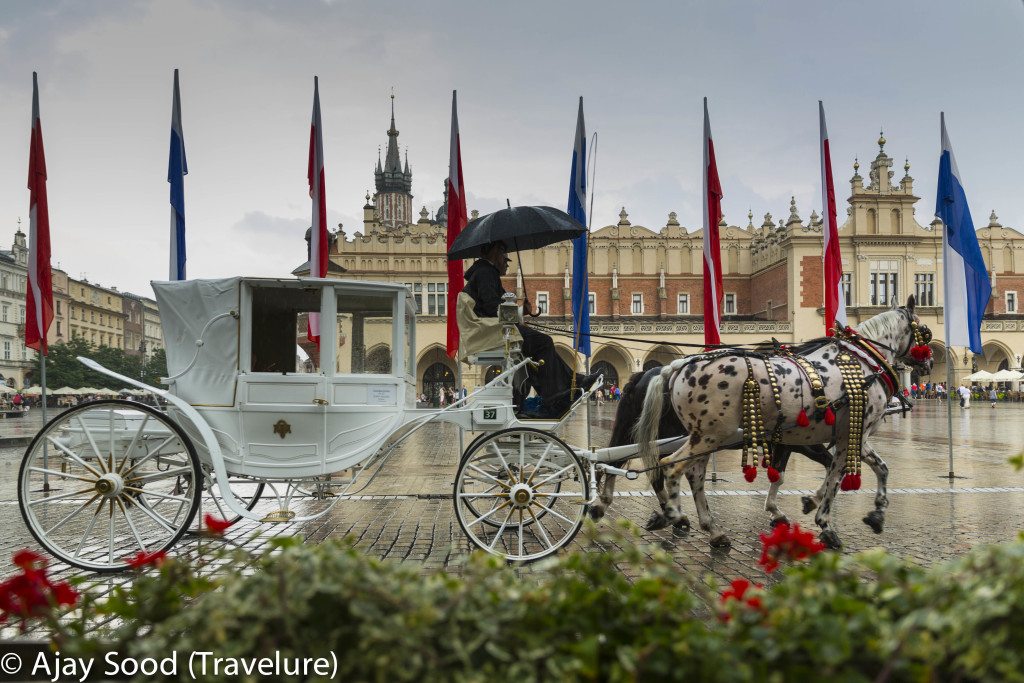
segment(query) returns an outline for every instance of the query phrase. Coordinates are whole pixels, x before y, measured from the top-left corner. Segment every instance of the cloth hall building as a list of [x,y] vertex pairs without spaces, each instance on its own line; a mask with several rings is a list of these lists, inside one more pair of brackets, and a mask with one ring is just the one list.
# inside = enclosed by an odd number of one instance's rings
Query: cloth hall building
[[[1019,298],[1024,292],[1024,234],[1000,224],[993,211],[987,223],[977,215],[978,236],[993,282],[993,295],[983,325],[984,353],[976,356],[959,347],[947,354],[943,344],[943,283],[941,222],[920,223],[914,214],[918,204],[908,162],[899,181],[883,136],[865,179],[854,162],[846,215],[839,230],[850,325],[855,325],[915,293],[920,317],[935,333],[933,381],[945,382],[947,361],[953,363],[957,383],[973,370],[1019,369],[1024,351],[1024,319]],[[623,384],[633,372],[668,361],[687,352],[681,343],[700,344],[703,340],[702,229],[687,229],[672,212],[659,229],[632,224],[624,206],[616,223],[592,230],[589,244],[591,333],[620,339],[593,337],[591,365],[613,383]],[[417,221],[402,220],[412,209],[412,174],[407,161],[400,166],[393,111],[387,158],[376,170],[375,194],[367,196],[362,229],[349,236],[341,228],[332,240],[331,261],[349,277],[407,283],[419,309],[416,338],[417,390],[434,396],[439,386],[455,387],[455,362],[445,355],[446,238],[444,208],[433,218],[423,207]],[[778,218],[767,213],[758,225],[748,213],[747,226],[720,224],[725,297],[722,335],[723,343],[752,343],[774,337],[786,344],[823,335],[822,232],[818,214],[803,217],[794,200]],[[522,254],[522,273],[514,260],[505,287],[522,295],[525,280],[528,294],[544,313],[530,322],[570,331],[571,244],[565,243]],[[571,366],[583,367],[573,356],[571,336],[555,335],[556,348]],[[483,383],[488,369],[463,366],[463,383],[470,389]],[[376,349],[366,348],[368,360]]]

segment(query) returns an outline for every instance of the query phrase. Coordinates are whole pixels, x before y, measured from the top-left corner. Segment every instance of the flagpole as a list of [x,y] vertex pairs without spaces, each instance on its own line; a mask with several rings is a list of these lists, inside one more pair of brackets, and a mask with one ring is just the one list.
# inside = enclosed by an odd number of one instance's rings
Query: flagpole
[[[587,190],[590,194],[590,209],[587,215],[587,241],[589,250],[589,240],[590,226],[592,222],[594,199],[594,189],[596,181],[596,160],[597,132],[593,131],[590,152],[587,158],[588,165],[592,162],[593,173],[587,186]],[[588,397],[587,404],[587,449],[593,451],[592,434],[592,423],[590,410],[590,401]],[[589,333],[589,291],[583,293],[578,314],[576,318],[577,322],[582,319],[583,306],[587,305],[588,315],[588,335]],[[590,376],[590,355],[585,353],[584,374]],[[587,258],[588,270],[588,284],[589,282],[589,258]],[[579,332],[577,332],[577,350],[579,345]],[[592,354],[592,349],[588,344],[588,349]],[[603,377],[602,386],[598,391],[603,391]],[[589,290],[589,283],[587,289]]]
[[[40,353],[41,373],[41,379],[42,421],[44,429],[47,423],[46,386],[46,356]],[[49,469],[48,460],[48,445],[44,439],[43,446],[43,465],[44,471],[43,492],[50,492],[50,487],[47,469]]]

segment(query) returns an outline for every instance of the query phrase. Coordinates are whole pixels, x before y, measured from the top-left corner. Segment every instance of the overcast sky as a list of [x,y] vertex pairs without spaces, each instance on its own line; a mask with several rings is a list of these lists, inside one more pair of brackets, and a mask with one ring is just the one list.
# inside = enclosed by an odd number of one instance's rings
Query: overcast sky
[[33,70],[39,71],[42,120],[48,167],[53,260],[72,275],[148,295],[150,280],[166,278],[169,209],[166,177],[173,67],[181,70],[183,125],[190,173],[185,180],[189,276],[286,275],[305,258],[304,230],[311,221],[306,175],[313,75],[320,76],[329,226],[343,222],[349,235],[360,229],[365,190],[371,189],[378,146],[385,145],[392,86],[400,137],[413,169],[414,208],[438,209],[447,172],[451,90],[458,89],[464,172],[470,208],[486,212],[504,205],[542,203],[565,208],[577,96],[584,96],[588,130],[598,132],[594,228],[613,223],[624,204],[633,223],[659,229],[671,210],[691,230],[700,224],[702,96],[708,97],[728,223],[744,225],[749,207],[759,225],[766,210],[784,218],[792,194],[804,219],[820,205],[816,100],[825,100],[842,219],[854,157],[859,154],[865,178],[882,127],[900,178],[905,157],[911,162],[921,224],[932,218],[939,151],[938,111],[946,110],[947,124],[977,225],[983,226],[994,208],[1005,226],[1024,227],[1024,5],[1021,0],[862,2],[785,1],[545,2],[419,2],[146,0],[137,2],[4,2],[0,19],[0,243],[9,247],[19,216],[27,232],[28,193],[26,184]]

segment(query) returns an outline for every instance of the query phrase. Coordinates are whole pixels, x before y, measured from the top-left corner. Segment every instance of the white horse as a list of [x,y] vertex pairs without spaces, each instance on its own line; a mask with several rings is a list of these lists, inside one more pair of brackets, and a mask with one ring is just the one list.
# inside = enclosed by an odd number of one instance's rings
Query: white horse
[[[858,364],[863,378],[863,423],[860,427],[860,458],[877,472],[885,465],[867,441],[884,416],[888,400],[900,388],[891,367],[896,358],[930,366],[930,352],[923,343],[930,334],[914,314],[915,298],[910,296],[906,306],[881,313],[860,325],[857,338],[837,338],[801,355],[821,379],[824,398],[833,411],[834,420],[816,419],[801,427],[797,418],[822,407],[815,405],[809,389],[809,376],[792,356],[751,354],[735,348],[679,359],[664,368],[650,383],[635,436],[646,468],[660,467],[665,473],[665,486],[654,485],[662,510],[647,524],[649,529],[663,528],[684,518],[681,503],[681,477],[685,474],[690,484],[701,528],[710,534],[712,546],[729,546],[729,538],[716,528],[704,491],[705,472],[712,452],[741,446],[743,439],[743,387],[749,375],[756,383],[763,423],[771,433],[780,424],[775,444],[802,445],[836,443],[836,452],[827,473],[815,520],[821,530],[820,539],[834,549],[842,545],[831,525],[832,507],[847,461],[851,432],[849,394],[840,370],[840,361]],[[667,387],[672,408],[688,434],[674,453],[659,460],[654,444]],[[882,488],[876,498],[876,509],[864,521],[880,530],[888,501]],[[771,386],[773,374],[778,386],[781,408],[777,407]],[[815,502],[804,500],[805,512]]]

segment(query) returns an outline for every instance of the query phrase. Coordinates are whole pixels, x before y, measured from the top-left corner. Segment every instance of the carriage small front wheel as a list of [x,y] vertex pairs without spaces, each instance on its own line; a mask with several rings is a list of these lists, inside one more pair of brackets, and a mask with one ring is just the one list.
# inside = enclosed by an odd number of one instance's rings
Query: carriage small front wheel
[[513,428],[490,434],[473,442],[460,462],[453,491],[456,516],[461,528],[476,547],[511,561],[533,561],[554,553],[571,542],[582,525],[588,508],[589,492],[586,470],[581,460],[564,442],[549,433],[529,428]]
[[38,542],[53,556],[75,567],[100,572],[120,571],[128,567],[128,561],[140,551],[150,553],[171,548],[189,527],[200,502],[202,473],[194,446],[179,426],[160,411],[149,406],[126,400],[102,400],[82,404],[54,418],[39,432],[25,453],[19,473],[19,504],[26,526]]

